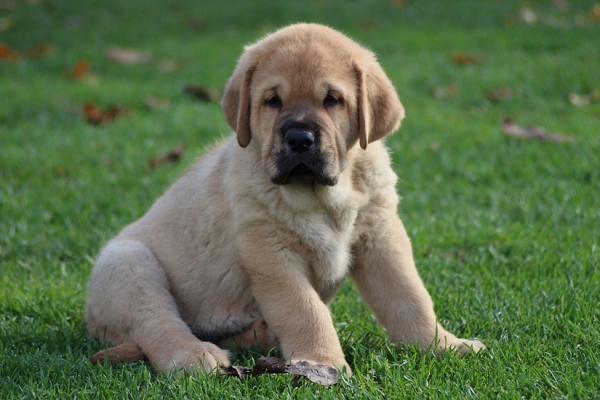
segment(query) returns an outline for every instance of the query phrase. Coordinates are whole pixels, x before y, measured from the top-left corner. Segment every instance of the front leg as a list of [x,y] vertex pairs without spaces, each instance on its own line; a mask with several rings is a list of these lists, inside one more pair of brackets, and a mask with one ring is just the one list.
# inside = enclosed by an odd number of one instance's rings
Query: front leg
[[312,364],[325,364],[340,369],[345,367],[350,374],[350,368],[346,361],[328,308],[323,302],[307,277],[307,266],[303,258],[284,241],[285,233],[268,232],[260,228],[246,229],[236,237],[236,254],[241,264],[248,275],[253,294],[258,303],[266,323],[278,339],[283,356],[292,362],[307,361]]
[[377,219],[380,223],[364,234],[354,248],[355,260],[351,275],[361,295],[387,331],[392,340],[398,343],[415,344],[426,350],[431,346],[438,354],[452,348],[463,354],[472,349],[476,352],[485,347],[480,341],[461,339],[446,331],[436,320],[432,301],[419,276],[413,258],[411,244],[402,223],[394,211]]

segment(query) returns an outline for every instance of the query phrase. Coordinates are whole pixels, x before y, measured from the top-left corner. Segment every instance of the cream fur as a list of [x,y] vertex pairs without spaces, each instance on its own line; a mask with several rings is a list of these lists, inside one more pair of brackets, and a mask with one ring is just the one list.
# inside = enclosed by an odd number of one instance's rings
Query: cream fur
[[[349,370],[327,306],[346,276],[352,277],[361,295],[396,343],[414,343],[425,349],[432,344],[438,352],[455,347],[460,353],[483,348],[482,342],[456,338],[437,323],[430,298],[415,268],[410,242],[397,213],[396,176],[391,168],[388,152],[379,139],[395,131],[405,113],[394,90],[372,53],[334,30],[319,25],[302,24],[286,27],[247,48],[228,84],[223,101],[225,117],[236,133],[201,159],[157,201],[143,217],[127,227],[103,248],[90,277],[86,317],[89,335],[114,343],[134,342],[157,369],[167,372],[179,368],[199,368],[207,371],[229,363],[228,352],[212,342],[231,347],[249,347],[255,338],[263,348],[278,346],[286,359],[323,363]],[[278,171],[276,154],[284,145],[277,133],[277,124],[294,118],[319,124],[323,174],[337,181],[333,186],[302,178],[278,186],[270,180]],[[323,98],[331,93],[344,99],[340,106],[323,108]],[[285,105],[279,110],[267,107],[266,98],[278,94]]]

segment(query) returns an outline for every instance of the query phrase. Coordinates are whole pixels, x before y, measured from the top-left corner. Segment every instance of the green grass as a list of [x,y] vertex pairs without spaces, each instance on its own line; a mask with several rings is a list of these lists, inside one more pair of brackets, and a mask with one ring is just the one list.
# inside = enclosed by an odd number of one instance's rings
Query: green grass
[[[530,2],[539,19],[531,26],[518,20],[521,1],[412,1],[400,8],[389,2],[329,1],[287,2],[249,1],[73,1],[45,0],[37,3],[0,1],[0,20],[11,26],[0,34],[0,41],[21,52],[42,42],[52,42],[53,53],[16,63],[0,59],[0,398],[119,398],[170,397],[197,398],[599,398],[600,389],[600,101],[580,108],[569,103],[569,93],[585,94],[600,88],[600,23],[589,20],[594,1],[571,1],[569,11],[559,11],[545,1]],[[349,381],[328,389],[302,381],[297,388],[290,376],[261,376],[242,381],[224,377],[169,377],[156,374],[147,364],[91,366],[85,358],[102,347],[85,336],[83,317],[87,277],[100,246],[124,226],[142,215],[158,196],[213,142],[229,132],[217,104],[196,101],[182,94],[183,85],[196,82],[221,91],[244,45],[281,25],[298,21],[322,22],[337,27],[376,51],[405,104],[408,116],[399,132],[388,139],[403,198],[399,211],[413,241],[416,261],[443,324],[461,337],[480,337],[490,349],[474,357],[434,356],[391,344],[348,282],[331,307],[347,358],[356,373]],[[501,122],[507,115],[521,125],[535,125],[574,136],[574,143],[547,143],[509,138],[502,133]],[[87,101],[125,106],[130,113],[102,127],[85,123],[79,108]],[[152,53],[157,61],[147,65],[123,66],[108,61],[103,53],[107,45],[129,46]],[[66,77],[64,72],[85,57],[99,81],[95,86]],[[178,164],[149,169],[147,160],[185,143],[186,153]],[[484,92],[504,85],[513,89],[513,98],[496,102],[486,99]],[[169,110],[150,110],[142,104],[147,95],[171,99]],[[478,55],[480,63],[460,66],[449,60],[454,51]],[[433,88],[456,84],[457,94],[439,99],[430,94]],[[182,69],[164,74],[155,68],[162,59],[181,63]],[[233,361],[251,366],[253,353],[238,354]],[[204,21],[199,30],[186,23],[191,17]]]

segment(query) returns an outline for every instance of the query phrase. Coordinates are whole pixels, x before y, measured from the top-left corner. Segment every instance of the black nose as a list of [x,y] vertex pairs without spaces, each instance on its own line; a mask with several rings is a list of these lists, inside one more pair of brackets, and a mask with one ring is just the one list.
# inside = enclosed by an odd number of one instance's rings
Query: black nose
[[314,134],[310,131],[303,129],[294,129],[294,128],[287,131],[285,135],[285,142],[290,149],[294,152],[301,153],[309,150],[313,147],[315,143],[315,139]]

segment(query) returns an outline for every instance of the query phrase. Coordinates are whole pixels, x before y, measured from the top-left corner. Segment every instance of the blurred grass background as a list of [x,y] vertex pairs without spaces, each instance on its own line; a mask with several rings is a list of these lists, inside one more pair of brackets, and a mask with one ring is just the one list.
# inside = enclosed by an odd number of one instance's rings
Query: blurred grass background
[[[118,1],[0,0],[0,379],[0,398],[151,397],[319,397],[398,398],[497,397],[587,398],[600,396],[599,324],[600,142],[600,6],[593,1],[368,1],[316,0],[303,2],[247,1]],[[85,359],[101,346],[86,338],[82,319],[87,277],[99,248],[122,227],[140,217],[161,193],[207,148],[229,132],[217,102],[199,100],[185,94],[183,88],[192,83],[220,93],[244,46],[283,25],[301,21],[324,23],[342,31],[376,52],[408,111],[401,129],[387,141],[399,177],[400,213],[412,239],[418,268],[435,301],[439,320],[457,335],[481,338],[490,347],[484,354],[459,359],[451,355],[438,359],[413,348],[392,346],[348,282],[331,308],[354,378],[329,390],[302,381],[297,388],[288,376],[261,376],[242,382],[225,378],[166,377],[155,374],[148,365],[92,366]],[[512,138],[502,133],[502,121],[508,116],[521,126],[531,125],[572,137],[574,141],[558,143]],[[114,121],[99,125],[88,124],[81,109],[86,102],[125,109]],[[114,62],[105,55],[108,46],[120,46],[151,54],[151,62],[131,65]],[[182,145],[185,150],[179,162],[150,169],[148,162]],[[237,355],[233,361],[251,366],[254,353]],[[90,63],[83,75],[75,76],[72,69],[81,60]],[[165,107],[147,106],[149,97],[159,101]],[[504,97],[489,93],[503,88]]]

